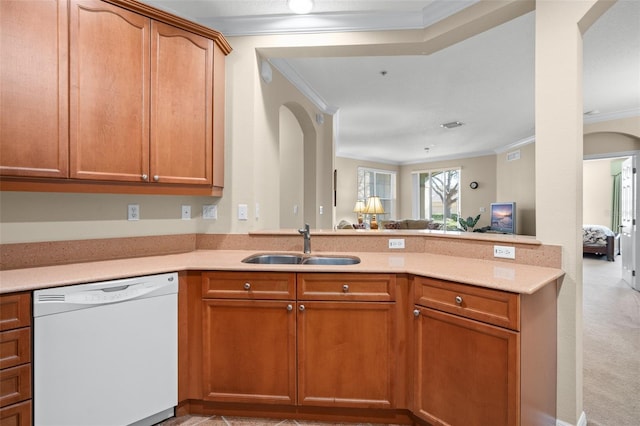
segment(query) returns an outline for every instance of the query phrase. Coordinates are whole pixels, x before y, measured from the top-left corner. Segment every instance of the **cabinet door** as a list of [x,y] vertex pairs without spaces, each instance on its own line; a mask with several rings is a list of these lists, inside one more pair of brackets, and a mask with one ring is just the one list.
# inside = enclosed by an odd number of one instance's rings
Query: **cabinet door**
[[429,309],[416,308],[419,314],[416,318],[415,335],[415,414],[432,424],[441,425],[494,426],[519,424],[519,333]]
[[149,49],[150,19],[99,0],[72,0],[70,11],[70,172],[71,178],[82,179],[140,182],[146,180],[149,174],[149,84],[150,78]]
[[165,183],[202,184],[212,185],[213,97],[213,40],[161,23],[152,22],[152,48],[151,62],[152,66],[151,129],[151,171],[154,181]]
[[67,0],[30,1],[24,0],[1,0],[0,6],[0,102],[2,109],[0,116],[0,175],[50,177],[68,177],[68,115]]
[[393,391],[393,381],[395,365],[395,352],[393,344],[394,316],[394,303],[358,302],[299,302],[298,313],[298,404],[303,405],[341,407],[384,408],[394,408]]
[[290,405],[295,404],[295,389],[296,385],[295,368],[296,357],[295,348],[295,301],[264,301],[204,299],[203,307],[203,399],[210,401],[225,402],[246,402]]

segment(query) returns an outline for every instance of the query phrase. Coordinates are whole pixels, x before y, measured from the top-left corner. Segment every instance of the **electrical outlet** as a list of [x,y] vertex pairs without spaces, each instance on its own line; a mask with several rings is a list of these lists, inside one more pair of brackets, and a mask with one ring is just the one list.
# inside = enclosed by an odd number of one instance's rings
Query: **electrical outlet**
[[181,218],[184,220],[190,220],[191,218],[191,206],[189,205],[182,205],[181,208]]
[[404,249],[405,247],[405,240],[403,239],[389,239],[388,242],[388,247],[391,249]]
[[127,214],[127,219],[130,221],[136,221],[140,219],[140,209],[139,204],[130,204],[128,205]]
[[504,246],[494,245],[494,257],[499,258],[515,259],[515,247],[509,246]]
[[202,215],[203,219],[217,219],[217,206],[215,205],[203,205],[202,208]]

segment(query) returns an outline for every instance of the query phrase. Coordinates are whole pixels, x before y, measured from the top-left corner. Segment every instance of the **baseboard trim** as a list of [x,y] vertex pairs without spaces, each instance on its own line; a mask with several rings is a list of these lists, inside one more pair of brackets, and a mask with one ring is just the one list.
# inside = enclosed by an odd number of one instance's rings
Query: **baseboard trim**
[[[580,416],[576,425],[577,426],[587,426],[587,421],[585,412],[583,411]],[[556,426],[573,426],[572,424],[565,422],[561,420],[557,419],[556,422]]]

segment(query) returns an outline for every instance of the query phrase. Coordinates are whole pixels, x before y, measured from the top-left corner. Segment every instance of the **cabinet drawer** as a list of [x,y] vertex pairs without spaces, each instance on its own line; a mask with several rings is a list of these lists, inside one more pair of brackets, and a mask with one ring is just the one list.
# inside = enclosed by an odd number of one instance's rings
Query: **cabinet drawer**
[[0,423],[4,426],[32,426],[32,416],[31,399],[20,403],[1,408],[0,409]]
[[291,273],[250,272],[248,273],[224,272],[213,272],[209,273],[203,273],[202,277],[203,281],[202,291],[205,298],[250,299],[274,300],[275,299],[293,299],[295,296],[295,274]]
[[511,329],[520,330],[520,300],[517,294],[507,292],[421,277],[416,277],[414,284],[414,300],[415,304],[427,307]]
[[29,327],[0,332],[0,368],[7,368],[31,362],[31,333]]
[[16,367],[0,370],[0,407],[2,407],[22,401],[26,400],[31,398],[31,364],[27,364]]
[[8,294],[0,296],[0,331],[24,327],[30,325],[31,317],[31,298],[29,293],[18,293],[16,294]]
[[371,301],[395,301],[395,275],[387,274],[365,274],[355,273],[351,274],[317,273],[303,273],[298,275],[298,279],[297,296],[298,300],[348,300]]

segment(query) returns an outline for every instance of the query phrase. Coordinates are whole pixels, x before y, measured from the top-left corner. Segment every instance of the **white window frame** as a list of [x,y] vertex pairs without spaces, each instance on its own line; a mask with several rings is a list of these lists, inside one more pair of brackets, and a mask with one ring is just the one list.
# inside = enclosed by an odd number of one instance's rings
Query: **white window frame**
[[[365,202],[371,196],[379,196],[385,209],[385,213],[377,215],[377,221],[395,219],[396,205],[396,192],[397,172],[395,171],[358,166],[356,180],[357,184],[357,188],[356,192],[357,196],[357,200],[361,200]],[[386,175],[390,176],[389,194],[382,194],[378,193],[378,186],[376,182],[378,175]],[[362,175],[365,173],[371,173],[375,182],[371,185],[366,185]]]
[[[455,170],[458,172],[458,197],[456,201],[457,205],[456,211],[451,211],[460,218],[462,200],[460,183],[462,179],[462,167],[458,166],[451,167],[447,167],[434,169],[412,171],[412,213],[413,219],[421,219],[420,210],[421,210],[420,199],[421,190],[420,185],[420,176],[426,174],[433,175],[431,174]],[[425,214],[425,219],[432,219],[432,215],[433,209],[430,202],[428,210]],[[429,201],[432,197],[428,197]]]

